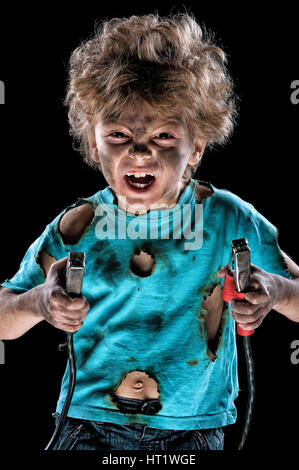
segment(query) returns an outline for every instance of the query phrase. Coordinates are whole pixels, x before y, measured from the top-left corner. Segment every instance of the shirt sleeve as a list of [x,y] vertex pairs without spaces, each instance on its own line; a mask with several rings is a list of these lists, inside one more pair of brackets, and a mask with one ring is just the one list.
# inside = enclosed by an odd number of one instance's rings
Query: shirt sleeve
[[279,231],[274,225],[255,209],[253,205],[248,204],[250,210],[246,217],[245,229],[243,231],[243,237],[247,238],[251,253],[251,262],[265,271],[271,273],[283,276],[284,277],[290,279],[291,277],[290,273],[287,271],[288,267],[278,242]]
[[12,278],[1,283],[1,287],[6,287],[17,293],[22,293],[44,282],[45,280],[45,274],[38,261],[38,257],[41,250],[45,250],[49,255],[49,226],[47,226],[43,233],[33,242],[27,250],[22,260],[19,268],[16,274]]
[[84,203],[90,199],[88,198],[79,198],[75,203],[70,205],[60,212],[54,220],[48,224],[42,233],[29,247],[22,260],[19,268],[15,275],[11,279],[7,279],[0,284],[0,287],[5,287],[10,289],[16,293],[23,293],[45,282],[46,278],[45,274],[39,263],[39,255],[41,251],[44,251],[51,256],[58,260],[68,255],[70,250],[63,242],[59,233],[58,227],[61,217],[68,211]]
[[45,282],[46,278],[45,274],[39,263],[39,256],[41,251],[44,251],[57,260],[67,255],[66,254],[61,239],[57,232],[57,226],[61,213],[49,224],[48,224],[42,233],[28,248],[15,275],[10,279],[8,279],[1,283],[0,287],[5,287],[10,289],[16,293],[23,293]]

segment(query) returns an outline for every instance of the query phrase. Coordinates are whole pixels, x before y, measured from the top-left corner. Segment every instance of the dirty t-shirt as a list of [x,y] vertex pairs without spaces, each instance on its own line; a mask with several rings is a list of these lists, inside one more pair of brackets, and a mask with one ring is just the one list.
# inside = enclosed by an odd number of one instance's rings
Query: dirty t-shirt
[[[202,182],[212,190],[211,196],[197,203],[195,196],[197,181],[192,178],[173,209],[153,210],[142,216],[127,214],[116,205],[110,186],[90,197],[82,198],[64,210],[48,225],[43,233],[29,248],[18,271],[13,278],[2,285],[20,293],[44,282],[45,277],[37,261],[41,249],[57,259],[67,256],[69,251],[85,252],[86,264],[82,292],[90,304],[90,309],[82,328],[73,335],[77,370],[76,385],[68,416],[76,418],[125,424],[141,423],[154,428],[185,430],[218,427],[234,423],[236,419],[235,399],[238,393],[237,358],[234,321],[230,315],[231,307],[225,302],[214,351],[209,350],[204,322],[205,311],[202,307],[203,301],[219,283],[223,286],[224,279],[217,276],[216,272],[230,260],[231,239],[247,238],[251,252],[251,262],[266,271],[290,278],[277,241],[277,229],[249,204],[230,192]],[[125,376],[134,370],[143,371],[157,382],[161,409],[153,415],[122,413],[111,399],[110,393],[116,390]],[[89,201],[95,209],[94,218],[76,245],[64,245],[58,232],[58,223],[63,214],[74,207]],[[154,260],[154,267],[147,276],[138,275],[132,264],[132,257],[141,251],[148,253]],[[68,388],[69,372],[67,366],[56,411],[61,412]]]

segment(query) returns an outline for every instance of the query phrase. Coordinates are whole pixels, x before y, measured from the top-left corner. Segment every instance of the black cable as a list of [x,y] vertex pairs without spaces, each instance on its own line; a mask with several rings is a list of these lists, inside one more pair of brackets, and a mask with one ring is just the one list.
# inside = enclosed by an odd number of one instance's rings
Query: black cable
[[69,383],[68,390],[67,394],[60,417],[59,421],[51,438],[45,450],[52,450],[57,440],[64,425],[65,421],[69,408],[72,398],[75,386],[76,380],[76,367],[74,350],[73,341],[73,333],[66,333],[67,345],[68,356],[69,368]]
[[255,388],[254,369],[254,365],[251,348],[250,340],[250,336],[243,336],[243,346],[245,354],[246,366],[247,370],[248,390],[248,396],[246,409],[244,423],[243,431],[240,443],[239,442],[238,450],[242,450],[248,434],[251,422],[255,397]]

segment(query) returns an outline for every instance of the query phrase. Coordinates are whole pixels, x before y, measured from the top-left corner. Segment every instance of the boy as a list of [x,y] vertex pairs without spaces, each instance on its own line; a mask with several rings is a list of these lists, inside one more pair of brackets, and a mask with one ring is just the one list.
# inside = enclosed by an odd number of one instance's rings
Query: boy
[[[272,308],[294,321],[299,321],[299,267],[277,246],[277,229],[249,204],[230,192],[192,178],[207,145],[226,141],[232,130],[235,112],[231,81],[224,66],[225,56],[222,50],[202,38],[201,28],[188,14],[163,18],[153,15],[106,21],[93,39],[82,44],[71,55],[69,85],[66,100],[72,132],[87,163],[104,174],[108,187],[87,198],[82,198],[57,216],[28,250],[16,275],[1,286],[0,338],[16,339],[43,319],[55,327],[73,333],[77,370],[76,386],[66,422],[55,448],[80,450],[135,449],[186,450],[223,448],[223,427],[236,421],[235,400],[238,390],[235,332],[235,320],[246,330],[256,329]],[[222,300],[223,280],[230,254],[230,240],[247,237],[252,253],[251,292],[246,294],[246,301],[231,301],[230,306]],[[81,299],[70,299],[61,286],[61,278],[68,251],[83,251],[86,256],[86,266]],[[64,377],[55,417],[57,421],[66,396],[68,381],[68,369]]]

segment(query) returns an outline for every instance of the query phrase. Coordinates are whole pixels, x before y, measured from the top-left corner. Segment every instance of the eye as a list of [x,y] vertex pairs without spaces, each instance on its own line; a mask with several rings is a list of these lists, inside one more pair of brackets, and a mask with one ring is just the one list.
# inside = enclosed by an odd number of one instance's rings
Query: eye
[[128,142],[130,138],[125,132],[114,130],[116,131],[110,131],[106,136],[107,141],[111,143],[112,144],[123,144]]
[[114,131],[108,135],[110,135],[110,136],[118,138],[127,138],[128,136],[122,132],[118,131]]
[[174,138],[172,134],[165,132],[161,132],[163,133],[160,133],[154,137],[154,138],[162,140],[165,140]]

